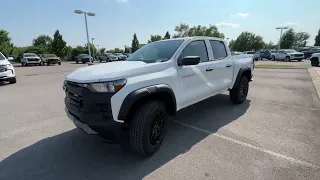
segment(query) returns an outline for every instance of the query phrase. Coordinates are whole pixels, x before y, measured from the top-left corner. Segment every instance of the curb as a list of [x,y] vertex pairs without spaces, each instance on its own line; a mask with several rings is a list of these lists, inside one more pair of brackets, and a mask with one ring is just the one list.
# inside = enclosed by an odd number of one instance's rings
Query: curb
[[319,100],[320,98],[320,77],[314,68],[309,68],[308,70],[314,86],[317,93]]

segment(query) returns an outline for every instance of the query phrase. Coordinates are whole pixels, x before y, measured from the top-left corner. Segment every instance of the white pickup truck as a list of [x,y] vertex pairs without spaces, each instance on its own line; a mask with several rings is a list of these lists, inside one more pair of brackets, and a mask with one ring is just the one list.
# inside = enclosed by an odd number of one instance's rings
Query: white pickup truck
[[230,91],[230,100],[236,104],[242,104],[246,99],[249,88],[249,83],[252,79],[254,64],[252,56],[244,55],[232,56],[226,42],[222,39],[210,37],[187,37],[158,41],[145,45],[130,56],[127,60],[89,66],[78,69],[66,76],[63,86],[66,95],[65,99],[66,113],[76,126],[89,134],[94,134],[106,140],[123,143],[126,139],[133,150],[143,155],[150,156],[158,150],[164,138],[167,128],[169,115],[175,115],[177,111],[225,91]]

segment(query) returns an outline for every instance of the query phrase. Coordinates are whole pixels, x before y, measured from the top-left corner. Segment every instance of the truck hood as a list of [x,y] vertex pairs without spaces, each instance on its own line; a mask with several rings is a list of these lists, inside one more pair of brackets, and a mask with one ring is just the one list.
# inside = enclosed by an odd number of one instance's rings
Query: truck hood
[[95,65],[84,67],[78,69],[66,76],[66,80],[74,82],[83,83],[102,82],[109,81],[136,76],[149,73],[158,72],[163,70],[168,67],[168,63],[164,62],[160,63],[147,63],[140,61],[115,61],[117,62],[112,62]]

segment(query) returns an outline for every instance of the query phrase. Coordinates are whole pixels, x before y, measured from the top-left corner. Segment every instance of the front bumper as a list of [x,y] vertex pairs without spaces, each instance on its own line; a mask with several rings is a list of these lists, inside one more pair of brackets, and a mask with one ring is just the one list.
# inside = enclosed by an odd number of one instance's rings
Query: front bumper
[[12,69],[5,69],[3,72],[1,69],[0,74],[0,80],[4,80],[9,79],[15,77],[15,71]]
[[111,93],[92,93],[89,89],[80,86],[76,83],[71,82],[67,82],[64,89],[66,94],[65,101],[66,111],[69,118],[73,121],[75,125],[89,134],[96,134],[105,139],[109,141],[115,142],[119,142],[121,140],[123,125],[124,124],[114,121],[112,114],[111,105],[111,97],[114,95]]

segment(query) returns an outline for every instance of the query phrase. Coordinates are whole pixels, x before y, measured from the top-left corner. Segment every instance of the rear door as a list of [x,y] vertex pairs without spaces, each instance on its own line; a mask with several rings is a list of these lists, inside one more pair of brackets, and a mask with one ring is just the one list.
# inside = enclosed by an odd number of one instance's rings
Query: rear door
[[213,86],[210,80],[213,76],[213,70],[214,70],[212,62],[209,61],[207,46],[204,40],[195,40],[187,44],[178,58],[178,62],[182,60],[185,56],[200,56],[200,62],[198,65],[184,66],[178,66],[179,78],[180,87],[179,106],[181,108],[183,108],[206,98],[211,94]]
[[228,55],[225,43],[223,41],[217,40],[209,40],[212,51],[213,56],[214,70],[213,82],[214,86],[214,93],[219,92],[220,92],[227,89],[231,86],[232,82],[233,74],[233,60],[232,56]]

